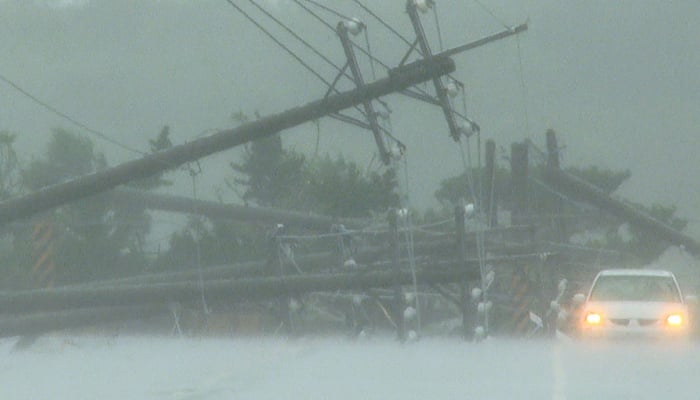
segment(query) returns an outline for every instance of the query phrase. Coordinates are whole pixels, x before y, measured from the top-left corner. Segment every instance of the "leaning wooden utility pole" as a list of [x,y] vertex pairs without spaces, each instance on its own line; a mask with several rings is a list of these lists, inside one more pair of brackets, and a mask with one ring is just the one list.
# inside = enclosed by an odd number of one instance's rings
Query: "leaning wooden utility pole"
[[557,190],[576,199],[584,200],[606,212],[623,220],[655,236],[672,244],[682,246],[695,255],[700,255],[700,243],[693,238],[673,228],[666,224],[651,217],[639,210],[625,203],[612,198],[609,194],[591,184],[560,169],[558,164],[547,166],[546,177],[548,183]]
[[394,291],[394,303],[392,309],[397,331],[397,336],[400,341],[406,341],[405,321],[404,316],[405,302],[401,287],[400,272],[401,274],[398,224],[398,211],[393,208],[389,210],[388,218],[388,222],[390,233],[389,244],[392,261],[392,268],[394,275],[393,289]]
[[528,149],[526,144],[518,142],[511,145],[511,182],[513,201],[513,209],[511,213],[511,225],[519,225],[528,224],[531,222],[528,217],[529,212],[528,175]]
[[487,224],[490,229],[498,225],[497,212],[496,177],[495,152],[495,142],[490,139],[486,141],[485,148],[485,165],[482,179],[484,192],[483,193],[484,199],[481,203],[484,205],[487,218]]
[[448,57],[435,57],[426,60],[422,60],[389,71],[389,76],[353,90],[335,95],[330,95],[319,100],[270,116],[184,144],[135,160],[63,183],[50,186],[36,192],[0,203],[0,226],[38,213],[69,202],[97,194],[134,180],[145,178],[215,153],[275,134],[281,131],[350,107],[361,104],[367,100],[379,97],[403,90],[413,85],[453,72],[455,68],[454,62]]

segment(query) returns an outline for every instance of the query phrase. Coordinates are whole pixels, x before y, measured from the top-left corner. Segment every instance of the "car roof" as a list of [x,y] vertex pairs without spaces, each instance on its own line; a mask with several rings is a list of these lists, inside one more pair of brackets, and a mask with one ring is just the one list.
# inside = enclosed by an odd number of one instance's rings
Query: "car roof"
[[668,277],[672,277],[674,276],[672,272],[666,270],[656,269],[607,269],[599,272],[598,276],[645,276]]

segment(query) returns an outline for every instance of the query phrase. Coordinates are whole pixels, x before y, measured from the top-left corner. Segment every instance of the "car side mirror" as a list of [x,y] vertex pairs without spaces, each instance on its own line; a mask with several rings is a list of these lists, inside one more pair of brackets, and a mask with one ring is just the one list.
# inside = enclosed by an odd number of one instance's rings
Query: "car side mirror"
[[585,295],[581,293],[578,293],[573,296],[572,301],[575,306],[579,306],[583,304],[585,301]]
[[685,298],[685,302],[690,305],[697,305],[698,303],[698,296],[694,295],[686,295]]

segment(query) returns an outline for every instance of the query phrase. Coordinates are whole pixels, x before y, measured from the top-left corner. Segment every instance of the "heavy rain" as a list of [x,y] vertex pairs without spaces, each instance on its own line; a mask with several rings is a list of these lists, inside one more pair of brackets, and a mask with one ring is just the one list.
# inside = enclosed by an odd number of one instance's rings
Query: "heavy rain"
[[[696,131],[700,56],[696,50],[700,6],[694,3],[473,0],[132,0],[0,0],[0,225],[0,399],[276,399],[439,398],[482,399],[697,398],[696,373],[700,327],[695,324],[699,291],[700,211]],[[606,296],[588,296],[602,273]],[[666,295],[646,294],[662,281]]]

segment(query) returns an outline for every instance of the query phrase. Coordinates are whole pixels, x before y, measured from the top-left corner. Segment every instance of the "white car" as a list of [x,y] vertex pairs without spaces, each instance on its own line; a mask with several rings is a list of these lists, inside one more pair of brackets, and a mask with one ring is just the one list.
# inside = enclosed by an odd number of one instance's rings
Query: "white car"
[[578,326],[579,336],[585,338],[627,338],[631,337],[652,338],[682,338],[687,336],[689,332],[688,308],[675,277],[671,272],[663,270],[629,269],[610,269],[601,271],[595,278],[587,297],[580,294],[575,296],[575,301],[582,302]]

